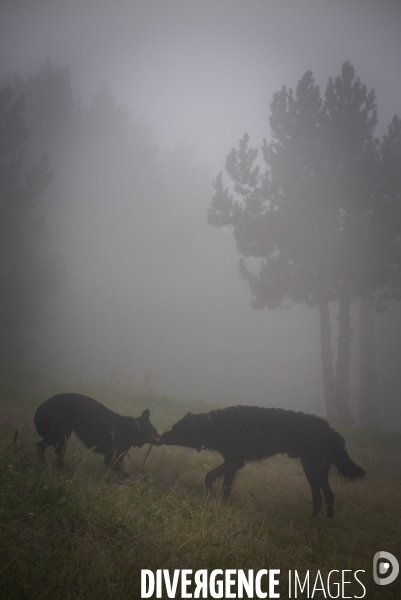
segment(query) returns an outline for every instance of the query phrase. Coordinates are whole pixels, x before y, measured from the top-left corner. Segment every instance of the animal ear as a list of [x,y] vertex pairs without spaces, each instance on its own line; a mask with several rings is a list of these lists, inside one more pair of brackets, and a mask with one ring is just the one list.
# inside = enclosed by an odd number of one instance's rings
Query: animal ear
[[150,414],[150,413],[149,409],[145,409],[142,414],[140,418],[141,419],[145,420],[149,420]]
[[134,419],[135,426],[136,430],[136,434],[137,433],[139,434],[141,431],[141,426],[137,419]]

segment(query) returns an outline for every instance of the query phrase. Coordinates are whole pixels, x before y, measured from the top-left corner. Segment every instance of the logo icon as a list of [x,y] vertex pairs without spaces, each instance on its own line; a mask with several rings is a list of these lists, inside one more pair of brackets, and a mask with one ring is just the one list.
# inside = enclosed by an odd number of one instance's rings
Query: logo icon
[[398,561],[395,556],[388,552],[380,551],[375,554],[373,561],[373,577],[376,584],[381,585],[387,585],[393,582],[397,577],[399,573],[399,565]]

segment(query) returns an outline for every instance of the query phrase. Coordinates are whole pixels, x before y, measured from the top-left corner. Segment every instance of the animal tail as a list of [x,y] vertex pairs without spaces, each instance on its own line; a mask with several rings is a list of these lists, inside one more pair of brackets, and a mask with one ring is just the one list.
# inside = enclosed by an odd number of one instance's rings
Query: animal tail
[[336,444],[335,452],[332,458],[333,463],[337,470],[341,475],[347,479],[352,480],[361,478],[365,476],[365,470],[353,462],[345,448],[345,444],[343,439],[341,437],[341,444]]

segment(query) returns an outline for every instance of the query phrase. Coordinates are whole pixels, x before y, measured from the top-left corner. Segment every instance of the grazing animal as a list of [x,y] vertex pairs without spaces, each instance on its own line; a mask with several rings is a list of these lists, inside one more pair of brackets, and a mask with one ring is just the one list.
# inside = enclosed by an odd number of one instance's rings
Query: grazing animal
[[73,430],[85,445],[98,453],[103,454],[105,463],[122,477],[126,476],[123,467],[123,457],[132,446],[139,447],[146,443],[159,444],[159,436],[156,429],[149,420],[150,413],[147,408],[139,418],[122,416],[112,411],[94,399],[81,394],[71,393],[63,393],[53,396],[44,402],[37,408],[34,419],[37,432],[43,439],[36,444],[40,462],[45,463],[44,452],[48,446],[53,446],[56,452],[59,466],[63,466],[64,456],[68,439]]
[[228,496],[238,470],[245,466],[245,462],[256,461],[278,454],[286,454],[291,458],[300,458],[304,471],[312,492],[313,507],[312,516],[318,516],[323,500],[321,490],[324,496],[328,517],[334,517],[334,495],[329,485],[328,478],[329,470],[333,464],[341,475],[350,480],[361,478],[365,475],[364,470],[353,462],[346,451],[343,437],[329,426],[325,420],[317,416],[276,408],[266,408],[250,406],[234,406],[200,414],[189,413],[173,425],[172,429],[161,436],[161,444],[183,446],[199,450],[207,449],[219,452],[225,460],[222,464],[208,472],[205,478],[205,487],[210,490],[215,479],[223,475],[223,495]]

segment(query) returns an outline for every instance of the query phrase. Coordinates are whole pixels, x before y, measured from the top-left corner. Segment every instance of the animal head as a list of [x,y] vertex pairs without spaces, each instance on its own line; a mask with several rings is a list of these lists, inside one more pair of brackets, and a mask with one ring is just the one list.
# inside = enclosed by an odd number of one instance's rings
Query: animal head
[[147,443],[155,445],[160,445],[160,437],[157,430],[149,420],[150,414],[149,409],[146,409],[139,418],[135,419],[136,429],[136,441],[135,446],[141,447]]
[[185,446],[185,447],[194,448],[199,452],[209,441],[212,427],[212,420],[210,415],[204,413],[200,414],[196,414],[188,413],[179,421],[175,423],[170,431],[164,432],[161,438],[161,444]]

